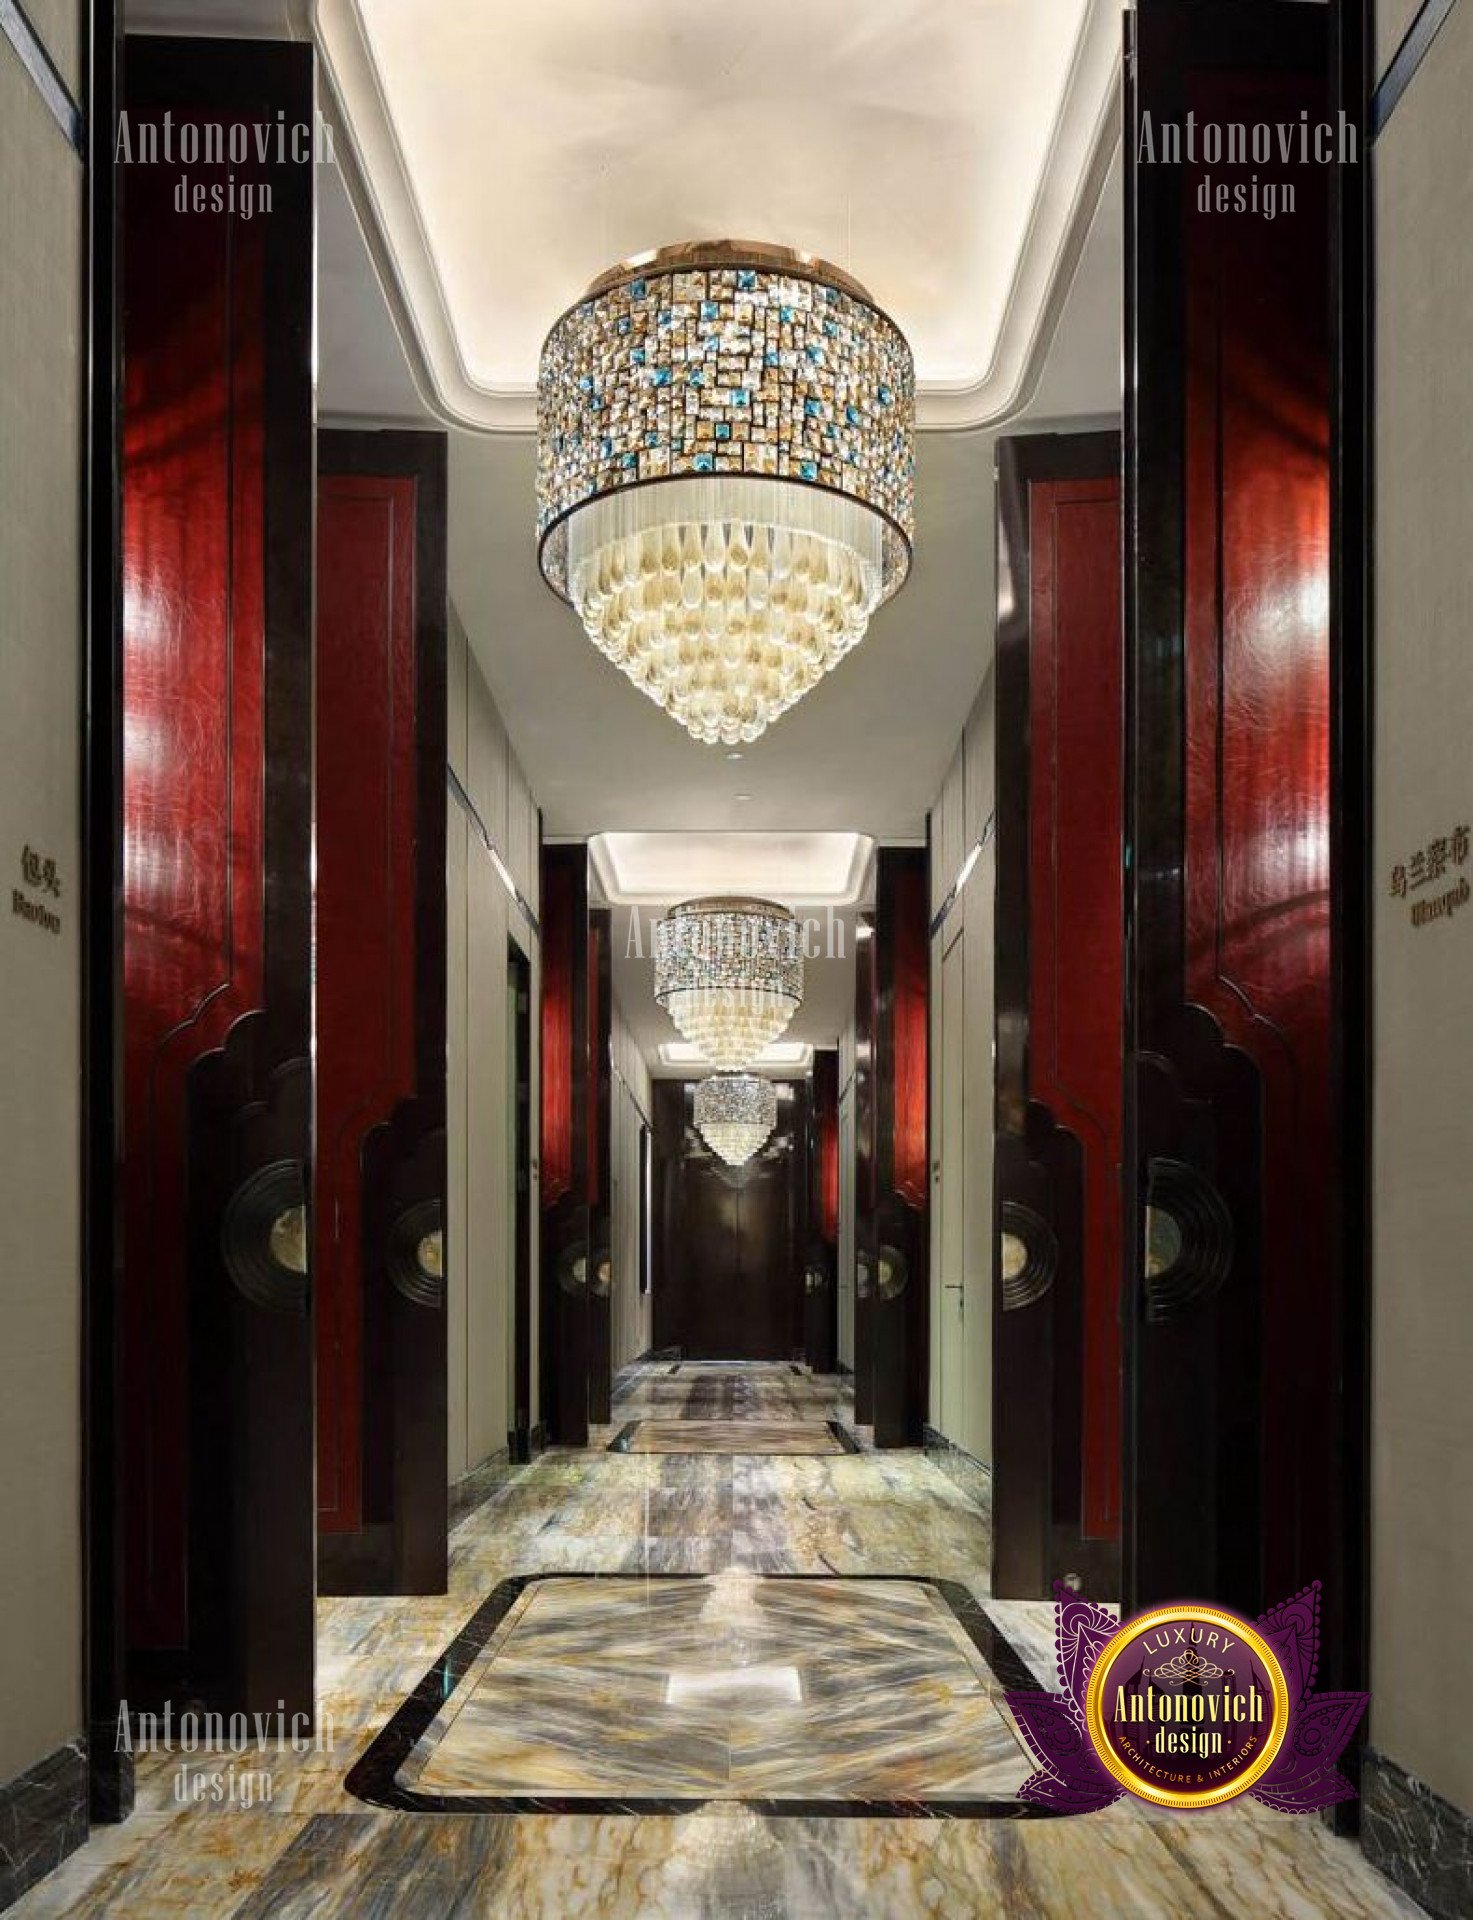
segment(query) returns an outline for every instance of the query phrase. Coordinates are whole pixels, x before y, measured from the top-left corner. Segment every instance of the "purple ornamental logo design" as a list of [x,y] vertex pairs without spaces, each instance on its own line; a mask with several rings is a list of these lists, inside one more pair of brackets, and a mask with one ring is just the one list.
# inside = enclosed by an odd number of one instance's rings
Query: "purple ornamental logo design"
[[1320,1582],[1260,1615],[1255,1627],[1224,1610],[1185,1602],[1119,1623],[1112,1613],[1060,1585],[1056,1587],[1056,1659],[1063,1692],[1008,1693],[1005,1697],[1037,1768],[1020,1790],[1021,1799],[1065,1814],[1104,1809],[1128,1791],[1157,1804],[1186,1809],[1215,1806],[1244,1792],[1276,1810],[1304,1814],[1356,1796],[1336,1764],[1367,1706],[1367,1693],[1313,1691],[1320,1640]]

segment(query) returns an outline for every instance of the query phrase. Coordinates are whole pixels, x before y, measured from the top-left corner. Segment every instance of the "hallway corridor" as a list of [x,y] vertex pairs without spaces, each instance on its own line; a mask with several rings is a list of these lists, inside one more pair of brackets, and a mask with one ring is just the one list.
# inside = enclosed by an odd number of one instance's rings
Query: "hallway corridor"
[[335,1739],[332,1752],[241,1754],[222,1799],[187,1805],[187,1755],[138,1756],[139,1812],[121,1827],[103,1829],[13,1910],[19,1915],[232,1916],[234,1920],[437,1920],[452,1914],[552,1920],[832,1920],[832,1916],[1066,1916],[1309,1920],[1418,1913],[1323,1825],[1238,1803],[1209,1822],[1124,1801],[1100,1816],[1016,1819],[1010,1795],[1030,1770],[1000,1700],[1005,1686],[1053,1680],[1048,1607],[986,1600],[989,1529],[984,1513],[922,1453],[865,1451],[843,1383],[779,1364],[721,1365],[662,1360],[627,1369],[587,1452],[553,1451],[508,1474],[454,1528],[450,1593],[443,1598],[321,1601],[317,1687]]

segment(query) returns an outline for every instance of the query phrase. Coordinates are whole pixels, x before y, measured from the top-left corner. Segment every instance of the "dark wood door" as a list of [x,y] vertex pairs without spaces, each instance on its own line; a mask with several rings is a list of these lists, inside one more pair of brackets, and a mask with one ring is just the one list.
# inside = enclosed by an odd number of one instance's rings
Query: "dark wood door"
[[688,1357],[787,1361],[801,1355],[803,1334],[802,1291],[797,1184],[795,1180],[802,1104],[791,1084],[779,1087],[779,1123],[769,1144],[741,1168],[728,1167],[710,1152],[693,1127],[691,1083],[655,1082],[658,1226],[654,1283],[656,1348],[677,1347]]
[[444,436],[432,432],[319,433],[317,504],[314,1280],[317,1318],[319,1590],[326,1592],[442,1592],[447,1565],[445,1327],[442,1248],[445,1180],[445,995],[446,501]]
[[997,1283],[994,1289],[995,1587],[1005,1597],[1046,1597],[1056,1580],[1073,1577],[1102,1599],[1118,1593],[1121,1462],[1121,1146],[1124,1068],[1120,441],[1113,433],[1009,438],[1000,445],[998,535],[1008,587],[998,615],[997,1134],[995,1148]]
[[[177,170],[162,164],[130,167],[123,231],[124,1096],[122,1357],[126,1641],[133,1703],[203,1697],[227,1709],[313,1713],[313,1378],[305,1216],[310,1104],[313,166],[247,161],[191,170],[194,186],[236,190],[204,214],[179,211]],[[314,122],[312,55],[305,47],[143,38],[127,44],[127,104],[135,122],[228,126]]]
[[1137,11],[1127,108],[1129,246],[1127,268],[1126,644],[1132,715],[1127,766],[1133,938],[1127,966],[1133,1067],[1127,1165],[1129,1429],[1125,1599],[1136,1605],[1199,1590],[1250,1613],[1317,1578],[1325,1582],[1327,1674],[1351,1653],[1339,1625],[1356,1600],[1354,1474],[1360,1424],[1339,1221],[1338,1048],[1333,1016],[1342,876],[1334,866],[1331,587],[1330,171],[1293,154],[1274,169],[1281,197],[1274,220],[1216,210],[1216,188],[1248,185],[1253,165],[1143,162],[1136,153],[1143,123],[1298,124],[1328,117],[1327,9],[1193,3]]

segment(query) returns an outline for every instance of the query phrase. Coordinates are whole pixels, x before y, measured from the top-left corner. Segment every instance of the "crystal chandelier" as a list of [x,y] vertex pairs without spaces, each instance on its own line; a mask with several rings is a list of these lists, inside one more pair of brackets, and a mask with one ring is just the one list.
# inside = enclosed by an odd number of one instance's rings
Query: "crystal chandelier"
[[786,1028],[803,999],[802,932],[797,920],[786,908],[764,900],[720,897],[687,902],[673,908],[655,928],[655,997],[681,1032],[713,1066],[725,1069],[743,1068]]
[[765,1144],[775,1128],[777,1117],[777,1093],[772,1082],[751,1074],[716,1074],[698,1083],[694,1095],[694,1123],[710,1148],[729,1165],[741,1166]]
[[856,280],[812,256],[761,244],[717,242],[670,247],[607,272],[555,323],[543,346],[539,372],[538,525],[540,567],[551,587],[574,607],[594,643],[645,693],[703,743],[748,743],[809,690],[862,638],[873,610],[906,579],[913,534],[913,363],[905,338]]

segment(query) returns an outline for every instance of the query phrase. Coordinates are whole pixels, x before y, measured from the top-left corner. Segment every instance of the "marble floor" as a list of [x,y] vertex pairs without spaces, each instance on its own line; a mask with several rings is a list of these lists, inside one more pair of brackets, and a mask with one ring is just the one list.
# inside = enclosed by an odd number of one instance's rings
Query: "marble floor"
[[[637,1422],[808,1423],[850,1420],[843,1384],[786,1368],[658,1362],[621,1378],[612,1421],[583,1452],[554,1451],[513,1472],[453,1530],[450,1592],[434,1599],[326,1599],[319,1604],[318,1709],[331,1744],[229,1758],[139,1757],[137,1813],[84,1846],[10,1911],[26,1920],[65,1914],[163,1920],[427,1920],[477,1915],[513,1920],[957,1920],[996,1914],[1028,1920],[1319,1920],[1412,1920],[1420,1912],[1319,1823],[1239,1803],[1208,1815],[1174,1815],[1129,1801],[1074,1820],[996,1817],[1020,1769],[999,1683],[1017,1659],[1053,1683],[1049,1608],[989,1601],[987,1514],[920,1453],[820,1453],[717,1451],[609,1451],[609,1441]],[[685,1737],[663,1742],[650,1731],[651,1703],[675,1687]],[[397,1787],[369,1803],[346,1787],[372,1775],[377,1753]],[[418,1735],[386,1754],[384,1742],[416,1702],[424,1711]],[[757,1668],[777,1715],[762,1714],[742,1689]],[[393,1796],[436,1795],[459,1811],[413,1811]],[[651,1789],[628,1801],[631,1767]]]

